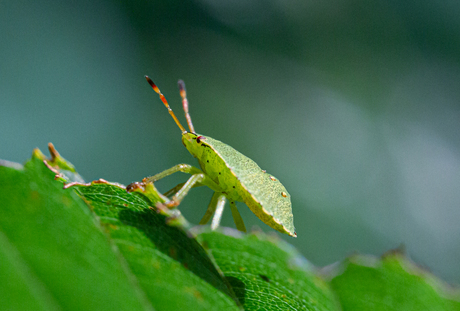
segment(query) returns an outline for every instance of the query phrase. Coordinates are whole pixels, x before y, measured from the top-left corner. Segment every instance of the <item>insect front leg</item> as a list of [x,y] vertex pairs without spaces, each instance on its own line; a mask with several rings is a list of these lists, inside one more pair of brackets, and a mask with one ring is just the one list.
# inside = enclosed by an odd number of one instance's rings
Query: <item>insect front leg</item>
[[198,174],[192,175],[182,187],[181,189],[177,191],[175,195],[172,197],[171,201],[166,204],[170,207],[171,207],[179,205],[182,200],[188,193],[193,186],[197,183],[201,182],[205,177],[206,176],[202,173]]
[[219,187],[218,185],[203,173],[198,173],[200,174],[195,174],[190,177],[185,184],[181,187],[167,204],[168,207],[172,207],[177,206],[188,193],[192,187],[199,185],[199,184],[208,186],[212,189],[218,189]]
[[171,189],[164,193],[162,194],[167,197],[168,197],[175,194],[182,188],[185,183],[181,183],[177,185]]
[[153,183],[176,172],[182,172],[194,175],[194,174],[198,174],[203,173],[201,170],[188,164],[178,164],[168,169],[153,176],[148,177],[143,179],[144,184],[145,183],[151,182]]
[[[176,194],[184,185],[186,183],[181,183],[164,193],[163,194],[164,196],[169,197],[172,195]],[[193,188],[197,187],[204,186],[203,184],[198,184],[198,183],[194,185]]]

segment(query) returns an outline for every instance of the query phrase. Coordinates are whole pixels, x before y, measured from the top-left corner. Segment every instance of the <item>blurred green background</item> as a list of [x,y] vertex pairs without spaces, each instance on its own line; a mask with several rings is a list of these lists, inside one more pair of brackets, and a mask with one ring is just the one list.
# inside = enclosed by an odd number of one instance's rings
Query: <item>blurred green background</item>
[[[402,244],[413,259],[450,283],[460,283],[460,1],[366,1],[362,0],[322,1],[197,0],[193,1],[37,1],[5,1],[0,4],[0,104],[0,158],[20,162],[29,158],[34,147],[45,150],[47,142],[53,142],[62,155],[73,163],[86,180],[102,178],[126,184],[183,162],[198,165],[180,142],[180,132],[143,76],[147,74],[157,83],[183,122],[177,80],[182,78],[186,83],[195,130],[231,145],[280,179],[291,194],[298,239],[283,236],[317,266],[328,265],[355,252],[379,255]],[[184,201],[180,209],[190,221],[197,223],[204,213],[211,195],[210,189],[197,188]],[[248,228],[255,226],[273,233],[241,203],[240,208]],[[157,183],[163,191],[186,179],[186,175],[178,175]],[[222,224],[234,227],[228,208]]]

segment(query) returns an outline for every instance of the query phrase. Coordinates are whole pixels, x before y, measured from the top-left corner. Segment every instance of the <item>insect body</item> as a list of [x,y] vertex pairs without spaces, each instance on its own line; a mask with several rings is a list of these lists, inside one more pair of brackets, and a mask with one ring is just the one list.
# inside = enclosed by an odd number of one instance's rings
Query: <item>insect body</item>
[[191,154],[198,159],[201,170],[187,164],[180,164],[153,176],[143,179],[144,183],[157,181],[173,173],[180,171],[192,175],[186,182],[172,189],[167,193],[175,193],[170,202],[166,203],[170,207],[177,206],[192,187],[207,186],[213,190],[214,194],[206,212],[199,224],[206,224],[214,214],[211,227],[214,229],[219,225],[225,203],[228,199],[237,229],[241,231],[246,231],[243,221],[237,209],[235,202],[240,201],[244,202],[256,216],[269,226],[280,232],[296,237],[294,226],[290,196],[285,188],[277,179],[260,168],[255,162],[229,146],[213,138],[195,133],[189,112],[184,83],[179,80],[179,85],[184,111],[190,131],[185,130],[174,114],[164,96],[150,78],[146,76],[147,80],[155,92],[159,94],[160,98],[182,132],[182,142]]

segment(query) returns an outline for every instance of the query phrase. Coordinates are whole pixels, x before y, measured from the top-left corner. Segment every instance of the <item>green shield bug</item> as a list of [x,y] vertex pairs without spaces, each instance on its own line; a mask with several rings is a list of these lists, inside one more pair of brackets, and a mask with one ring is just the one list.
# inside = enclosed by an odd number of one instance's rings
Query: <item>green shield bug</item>
[[213,217],[211,226],[212,230],[219,226],[226,199],[230,202],[230,207],[237,229],[246,232],[244,223],[237,209],[235,202],[240,201],[245,203],[256,216],[266,224],[276,230],[294,237],[297,237],[294,226],[290,195],[278,179],[261,169],[255,162],[229,146],[213,138],[196,133],[189,113],[185,87],[183,81],[179,80],[178,84],[187,123],[190,131],[185,130],[173,112],[164,96],[159,89],[148,76],[144,76],[159,97],[182,132],[182,142],[190,153],[198,160],[201,170],[188,164],[179,164],[158,174],[144,179],[143,183],[155,182],[176,172],[184,172],[192,175],[186,182],[178,185],[164,195],[173,195],[171,200],[165,204],[171,209],[179,204],[192,187],[207,186],[214,191],[211,201],[205,214],[199,224],[205,224]]

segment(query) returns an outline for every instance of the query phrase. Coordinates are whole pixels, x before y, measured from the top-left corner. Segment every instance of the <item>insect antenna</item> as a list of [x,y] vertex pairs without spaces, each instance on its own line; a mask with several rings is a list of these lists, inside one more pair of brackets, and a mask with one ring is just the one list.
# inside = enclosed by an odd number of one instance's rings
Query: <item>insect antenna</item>
[[164,104],[168,110],[169,113],[172,117],[180,129],[181,129],[182,133],[187,133],[187,132],[184,127],[183,127],[170,107],[166,99],[159,89],[154,83],[148,76],[145,76],[145,77],[147,81],[151,86],[156,93],[158,93],[161,100]]
[[189,128],[191,132],[191,133],[195,133],[194,127],[192,123],[191,117],[189,113],[188,105],[188,101],[186,96],[186,92],[185,83],[182,81],[184,80],[179,80],[178,83],[179,88],[182,99],[183,108],[187,122]]

